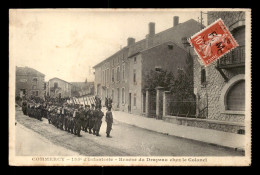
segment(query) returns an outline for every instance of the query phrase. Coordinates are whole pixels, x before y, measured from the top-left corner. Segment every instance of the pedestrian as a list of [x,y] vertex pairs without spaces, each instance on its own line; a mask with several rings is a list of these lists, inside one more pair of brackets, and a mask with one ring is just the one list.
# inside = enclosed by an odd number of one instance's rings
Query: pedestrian
[[112,137],[110,135],[111,130],[112,130],[113,116],[111,111],[111,107],[108,107],[108,111],[106,112],[106,116],[105,121],[107,122],[107,126],[106,133],[108,138]]

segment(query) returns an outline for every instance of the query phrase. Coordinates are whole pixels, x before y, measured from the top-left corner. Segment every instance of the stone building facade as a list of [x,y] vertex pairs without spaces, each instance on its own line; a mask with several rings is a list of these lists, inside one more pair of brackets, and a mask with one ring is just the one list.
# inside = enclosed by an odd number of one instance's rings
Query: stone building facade
[[[111,97],[113,100],[113,108],[116,110],[126,111],[130,113],[141,114],[145,114],[145,97],[146,97],[142,91],[143,86],[144,88],[143,79],[144,75],[151,70],[153,70],[157,67],[164,69],[169,69],[174,72],[179,63],[180,67],[184,66],[180,60],[183,60],[187,53],[183,47],[183,39],[190,37],[201,29],[201,24],[192,19],[183,23],[179,23],[179,17],[173,17],[173,27],[156,34],[155,31],[155,23],[152,22],[148,24],[148,33],[144,39],[137,42],[136,43],[134,38],[128,38],[127,42],[127,46],[93,67],[95,70],[95,95],[96,95],[102,98],[102,102],[104,105],[105,97]],[[169,45],[174,49],[169,51]],[[170,63],[166,64],[168,60]]]
[[[230,132],[237,133],[244,129],[245,113],[245,12],[208,12],[208,24],[212,23],[217,19],[221,18],[240,46],[217,61],[210,64],[209,66],[205,67],[199,63],[198,59],[194,59],[194,91],[199,102],[201,102],[205,99],[207,110],[204,114],[206,119],[209,120],[206,124],[204,121],[204,126],[200,126],[213,129]],[[202,115],[202,111],[198,110],[198,115]]]
[[16,65],[16,96],[21,96],[19,97],[27,96],[25,97],[35,96],[43,98],[45,94],[44,83],[45,75],[42,73],[32,68],[28,67],[17,67]]
[[72,84],[61,79],[57,78],[53,78],[49,80],[48,85],[48,95],[52,98],[64,98],[71,97],[72,88]]

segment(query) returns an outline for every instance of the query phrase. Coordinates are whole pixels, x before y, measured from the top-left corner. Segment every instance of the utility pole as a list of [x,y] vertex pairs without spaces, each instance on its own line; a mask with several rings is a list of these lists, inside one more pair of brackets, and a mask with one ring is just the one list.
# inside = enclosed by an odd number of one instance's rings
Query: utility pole
[[202,25],[203,18],[202,17],[202,11],[200,12],[201,16],[201,30],[203,28]]
[[201,15],[206,14],[208,14],[201,11],[200,12],[200,17],[198,17],[198,22],[200,22],[201,26],[201,31],[203,28],[203,24],[204,20],[203,22],[203,16]]

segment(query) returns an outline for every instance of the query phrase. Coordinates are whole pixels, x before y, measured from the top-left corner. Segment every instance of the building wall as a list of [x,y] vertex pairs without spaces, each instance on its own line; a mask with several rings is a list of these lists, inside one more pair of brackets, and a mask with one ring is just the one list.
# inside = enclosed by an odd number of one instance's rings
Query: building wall
[[[129,93],[131,93],[131,104],[129,104],[127,105],[131,105],[131,113],[138,114],[142,114],[142,54],[138,54],[140,55],[136,55],[135,57],[129,58],[129,91],[128,96],[129,98]],[[134,81],[134,71],[136,76],[135,83]],[[129,103],[129,101],[127,102]],[[135,99],[137,100],[134,100]]]
[[[126,111],[128,110],[127,101],[128,103],[128,98],[126,94],[128,94],[128,78],[129,64],[127,59],[128,55],[128,48],[124,48],[103,62],[99,65],[95,67],[95,95],[101,97],[103,106],[105,103],[105,97],[109,97],[113,99],[113,108],[116,110]],[[125,90],[125,103],[122,103],[122,88],[126,89]],[[123,66],[125,67],[125,71],[124,80],[123,78]],[[117,79],[117,72],[119,68],[119,79]],[[114,81],[112,81],[112,74],[114,71]],[[118,93],[118,89],[119,91],[119,96]]]
[[[167,42],[163,44],[143,52],[142,55],[143,60],[142,64],[143,82],[146,75],[150,73],[150,70],[155,70],[156,67],[158,67],[171,72],[177,77],[177,73],[178,69],[183,69],[184,71],[187,67],[187,63],[186,62],[188,58],[188,52],[182,48],[171,42]],[[170,49],[169,49],[168,45],[173,46],[172,50]],[[145,84],[143,84],[143,87],[145,87]]]
[[[59,97],[59,93],[61,93],[61,98],[71,97],[71,95],[72,85],[66,82],[59,79],[51,79],[49,82],[49,92],[50,96],[56,98],[54,97]],[[58,82],[56,83],[58,83],[58,87],[61,88],[56,94],[50,90],[54,87],[54,83]]]
[[[20,89],[25,89],[28,97],[29,96],[34,95],[33,92],[38,91],[38,96],[40,97],[44,97],[45,92],[44,87],[44,80],[45,76],[33,74],[22,75],[16,74],[16,96],[20,96]],[[37,78],[37,84],[34,84],[33,81],[34,78]],[[34,85],[34,89],[33,87]]]
[[[201,83],[201,70],[204,66],[200,65],[200,64],[195,56],[194,61],[194,85],[195,89],[198,93],[197,97],[204,98],[208,93],[208,119],[218,120],[232,122],[244,122],[244,116],[243,112],[239,113],[233,112],[235,113],[223,113],[223,107],[225,102],[220,97],[227,95],[222,91],[229,83],[233,81],[233,79],[241,75],[242,78],[245,73],[245,67],[240,67],[229,69],[222,69],[224,74],[228,77],[229,81],[225,82],[219,71],[216,68],[217,62],[212,63],[205,68],[206,74],[207,85],[205,88]],[[210,24],[216,20],[220,18],[224,21],[225,25],[229,28],[231,26],[239,20],[244,20],[245,15],[244,12],[208,12],[208,23]],[[244,34],[235,36],[236,41],[242,39],[239,37],[244,37]],[[228,127],[224,129],[229,130]],[[220,127],[218,124],[216,127]],[[220,129],[221,128],[215,128]]]
[[[127,60],[127,57],[131,57],[136,54],[148,48],[150,48],[168,41],[173,41],[177,43],[182,47],[182,38],[185,37],[189,38],[194,34],[200,30],[200,24],[192,19],[191,20],[181,23],[162,32],[155,34],[147,34],[146,39],[136,42],[134,42],[103,61],[93,68],[95,68],[95,94],[102,98],[103,105],[105,101],[104,99],[108,92],[108,96],[112,94],[112,90],[114,90],[114,101],[113,108],[124,111],[128,111],[129,105],[129,94],[131,90],[132,96],[136,93],[137,103],[134,109],[132,104],[131,104],[132,112],[141,114],[142,107],[142,83],[142,67],[140,67],[139,63],[135,65],[131,63],[132,58]],[[107,69],[111,70],[114,65],[110,63],[114,61],[112,60],[117,60],[118,56],[120,58],[125,57],[125,74],[126,80],[118,82],[102,82],[102,72]],[[156,64],[163,64],[162,66],[170,69],[175,68],[165,62],[163,63],[160,60],[161,55],[167,55],[162,51],[158,54],[154,54],[155,50],[153,53],[157,58]],[[137,72],[137,77],[141,78],[139,83],[136,85],[132,84],[133,67],[139,66],[140,70],[136,68]],[[122,88],[125,88],[125,103],[123,104],[121,103],[122,99]],[[118,64],[120,67],[120,72],[122,72],[122,60]],[[119,97],[118,99],[117,88],[119,88]],[[171,60],[171,58],[168,54],[167,60]],[[142,60],[142,59],[138,57],[138,62]],[[179,65],[175,63],[174,66],[176,67]],[[132,98],[130,102],[133,103],[133,99]],[[146,57],[151,57],[151,54],[148,56]],[[110,78],[111,76],[111,71],[110,72]],[[148,61],[149,64],[152,63]],[[154,69],[154,65],[150,65],[153,66]]]

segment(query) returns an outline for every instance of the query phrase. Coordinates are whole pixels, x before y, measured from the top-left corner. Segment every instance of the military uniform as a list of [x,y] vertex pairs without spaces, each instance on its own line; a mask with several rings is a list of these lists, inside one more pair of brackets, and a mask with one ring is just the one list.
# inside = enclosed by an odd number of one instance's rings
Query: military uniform
[[27,106],[27,114],[30,118],[31,114],[31,111],[30,102]]
[[69,114],[70,112],[66,107],[66,112],[64,118],[64,127],[65,131],[68,131],[69,118]]
[[27,115],[27,102],[25,101],[23,101],[22,106],[22,110],[24,115]]
[[110,137],[110,133],[112,129],[113,117],[112,113],[110,110],[106,112],[106,118],[105,119],[107,123],[107,130],[106,128],[107,137]]
[[74,112],[75,111],[71,110],[69,115],[69,119],[68,124],[69,124],[68,127],[68,131],[72,133],[73,135],[74,131]]
[[64,119],[66,115],[66,110],[64,106],[61,110],[61,112],[59,120],[59,127],[62,131],[63,130],[64,120]]
[[81,126],[81,122],[80,113],[76,110],[77,111],[73,111],[75,112],[74,115],[75,115],[74,120],[74,134],[78,136],[80,136]]
[[99,109],[97,110],[96,111],[96,119],[94,129],[95,127],[96,136],[100,136],[99,135],[100,128],[102,124],[102,119],[104,115],[104,113]]
[[48,106],[47,109],[47,118],[50,125],[51,123],[51,116],[52,112],[51,109],[52,111],[52,106]]
[[92,110],[91,108],[88,112],[89,120],[89,124],[88,129],[89,127],[89,132],[91,135],[92,131],[92,130],[94,126],[95,121],[94,120],[94,108],[92,105]]
[[84,125],[83,130],[86,132],[88,132],[88,130],[90,126],[90,118],[89,114],[90,110],[89,107],[91,106],[87,105],[86,106],[86,110],[84,112]]

